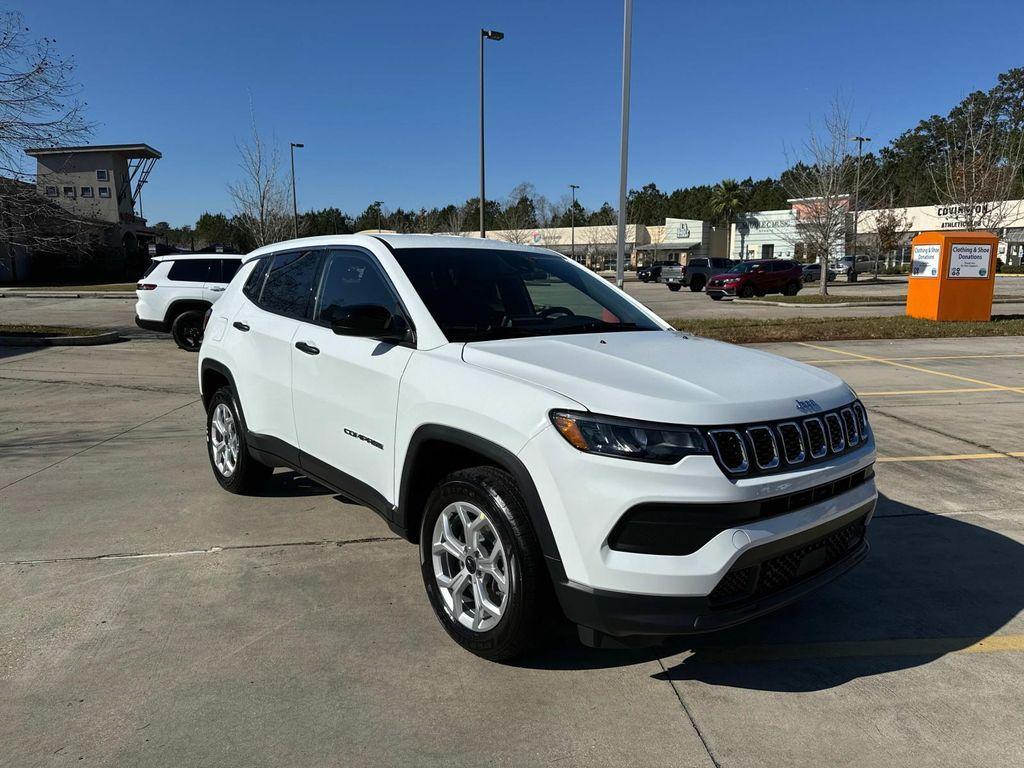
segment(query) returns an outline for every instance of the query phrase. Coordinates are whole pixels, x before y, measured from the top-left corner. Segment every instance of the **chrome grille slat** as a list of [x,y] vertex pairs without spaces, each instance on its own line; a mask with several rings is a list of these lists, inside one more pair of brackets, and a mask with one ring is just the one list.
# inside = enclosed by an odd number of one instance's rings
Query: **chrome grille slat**
[[808,441],[808,448],[812,459],[820,459],[827,455],[828,449],[827,435],[823,423],[819,417],[812,417],[804,420],[804,426],[807,433]]
[[853,447],[857,446],[861,441],[857,420],[851,407],[841,409],[840,413],[846,432],[846,441],[848,446]]
[[777,469],[780,463],[780,455],[777,442],[771,429],[767,426],[758,425],[747,428],[746,433],[753,450],[753,455],[758,468],[765,470]]
[[708,431],[720,462],[730,473],[737,474],[745,473],[749,467],[746,446],[741,434],[736,429],[720,429]]
[[[787,463],[792,465],[801,463],[805,460],[807,455],[802,431],[796,422],[786,422],[778,425],[777,429],[780,437],[783,455]],[[796,442],[792,447],[796,450],[791,451],[791,445],[794,438]]]
[[824,419],[828,435],[828,445],[832,452],[836,454],[842,453],[846,447],[846,442],[842,424],[839,415],[835,412],[830,412],[825,415]]

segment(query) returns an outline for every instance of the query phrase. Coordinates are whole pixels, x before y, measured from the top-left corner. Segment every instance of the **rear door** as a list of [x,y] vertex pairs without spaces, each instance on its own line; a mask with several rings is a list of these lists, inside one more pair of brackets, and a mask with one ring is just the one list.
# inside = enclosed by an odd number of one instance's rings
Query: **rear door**
[[291,356],[293,340],[301,322],[309,313],[321,252],[313,249],[280,252],[264,258],[265,262],[253,270],[242,291],[247,299],[233,318],[227,332],[237,337],[232,340],[236,372],[235,379],[248,430],[275,439],[293,447],[298,445],[292,408],[292,383]]
[[166,289],[161,285],[159,290],[168,298],[164,307],[169,307],[174,301],[183,299],[200,300],[205,298],[205,287],[209,279],[211,260],[205,259],[188,258],[174,260],[167,274]]
[[394,486],[395,432],[400,380],[414,350],[407,346],[381,342],[371,338],[337,335],[331,329],[331,320],[344,308],[359,305],[382,305],[393,313],[405,314],[395,290],[373,254],[358,248],[334,248],[326,256],[311,320],[302,323],[291,350],[295,420],[303,465],[363,501],[374,503],[373,493],[367,494],[367,487],[392,502],[396,497]]
[[204,298],[212,304],[218,300],[227,287],[241,263],[241,259],[211,259],[207,282],[204,286]]

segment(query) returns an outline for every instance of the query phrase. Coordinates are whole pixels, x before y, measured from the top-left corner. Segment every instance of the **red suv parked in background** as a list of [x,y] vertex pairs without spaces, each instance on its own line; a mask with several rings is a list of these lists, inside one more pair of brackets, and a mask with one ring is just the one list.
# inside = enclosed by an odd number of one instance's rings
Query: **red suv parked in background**
[[801,264],[790,260],[769,259],[739,262],[728,271],[712,278],[707,284],[705,291],[708,296],[717,301],[725,296],[747,298],[774,293],[781,293],[788,296],[796,295],[803,286]]

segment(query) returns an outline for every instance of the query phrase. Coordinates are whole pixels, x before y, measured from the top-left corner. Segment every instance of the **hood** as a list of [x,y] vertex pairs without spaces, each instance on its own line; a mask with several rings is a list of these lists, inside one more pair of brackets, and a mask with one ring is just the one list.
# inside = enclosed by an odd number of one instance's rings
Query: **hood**
[[650,331],[576,335],[466,343],[462,358],[470,364],[544,386],[574,400],[592,412],[642,420],[699,425],[712,425],[780,419],[799,416],[795,401],[813,399],[825,410],[851,402],[851,390],[841,379],[825,371],[764,352],[669,331]]

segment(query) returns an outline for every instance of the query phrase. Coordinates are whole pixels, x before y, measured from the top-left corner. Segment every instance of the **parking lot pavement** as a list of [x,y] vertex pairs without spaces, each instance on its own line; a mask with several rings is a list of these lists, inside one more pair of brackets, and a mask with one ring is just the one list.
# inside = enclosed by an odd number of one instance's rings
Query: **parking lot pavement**
[[267,494],[257,498],[230,496],[217,486],[206,463],[202,414],[194,383],[196,359],[163,338],[99,347],[0,351],[0,765],[46,765],[69,761],[105,765],[638,765],[642,766],[1011,765],[1024,763],[1024,516],[1020,509],[1024,486],[1024,340],[1018,338],[764,345],[771,351],[836,371],[855,387],[869,407],[881,458],[876,467],[882,498],[871,529],[872,553],[855,571],[799,604],[726,633],[637,652],[586,651],[565,634],[515,667],[489,664],[461,651],[443,634],[424,598],[415,548],[396,539],[376,516],[289,472],[278,472]]

